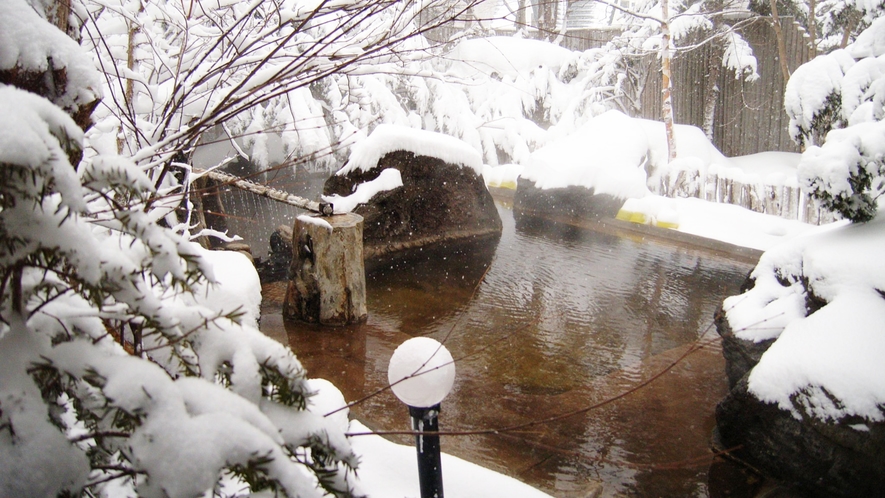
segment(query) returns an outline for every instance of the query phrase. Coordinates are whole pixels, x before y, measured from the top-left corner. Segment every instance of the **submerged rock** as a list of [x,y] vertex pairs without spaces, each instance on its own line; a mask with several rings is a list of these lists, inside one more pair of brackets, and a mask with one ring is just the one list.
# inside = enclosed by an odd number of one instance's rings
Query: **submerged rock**
[[391,168],[399,170],[403,186],[378,193],[368,202],[360,205],[352,211],[364,217],[364,255],[368,259],[402,250],[423,247],[444,242],[501,235],[502,223],[493,200],[480,175],[472,168],[446,162],[439,158],[416,154],[409,151],[399,150],[384,154],[378,161],[376,166],[368,169],[355,168],[342,175],[334,175],[328,179],[324,187],[324,195],[346,197],[355,191],[358,186],[378,178],[382,171]]
[[271,235],[269,239],[269,252],[267,258],[256,261],[256,268],[259,274],[262,284],[285,280],[288,278],[289,270],[293,257],[293,248],[292,244],[293,232],[293,227],[286,225],[280,225]]
[[801,488],[810,496],[829,497],[879,497],[885,483],[885,467],[882,462],[885,455],[885,423],[864,423],[862,431],[848,420],[838,422],[824,421],[804,414],[798,419],[790,412],[779,408],[776,404],[763,402],[749,393],[746,374],[717,406],[716,415],[719,444],[723,450],[738,448],[731,452],[738,460],[763,473],[787,484]]

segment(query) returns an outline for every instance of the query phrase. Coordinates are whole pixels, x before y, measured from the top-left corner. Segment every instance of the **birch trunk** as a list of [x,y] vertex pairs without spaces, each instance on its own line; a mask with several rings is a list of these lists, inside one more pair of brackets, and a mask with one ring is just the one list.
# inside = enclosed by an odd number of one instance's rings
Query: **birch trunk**
[[673,113],[671,91],[671,76],[670,65],[671,61],[670,42],[671,37],[669,23],[669,11],[668,0],[662,0],[662,21],[661,25],[662,33],[662,46],[661,50],[662,70],[662,119],[665,125],[668,149],[668,161],[672,162],[677,156],[675,136],[673,122]]
[[787,57],[784,37],[781,26],[779,15],[776,4],[776,0],[770,0],[770,5],[772,12],[772,19],[777,41],[780,66],[783,78],[783,84],[786,85],[789,79],[790,75],[789,69],[787,65]]

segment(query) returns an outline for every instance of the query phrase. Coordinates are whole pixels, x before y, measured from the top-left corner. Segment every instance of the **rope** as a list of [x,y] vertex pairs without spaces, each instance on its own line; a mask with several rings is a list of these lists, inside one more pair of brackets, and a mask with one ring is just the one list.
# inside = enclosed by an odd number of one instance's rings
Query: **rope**
[[323,203],[312,201],[306,199],[286,192],[262,185],[225,173],[214,171],[195,170],[195,173],[204,174],[212,179],[248,192],[306,210],[322,214],[324,216],[331,216],[334,211],[332,203]]

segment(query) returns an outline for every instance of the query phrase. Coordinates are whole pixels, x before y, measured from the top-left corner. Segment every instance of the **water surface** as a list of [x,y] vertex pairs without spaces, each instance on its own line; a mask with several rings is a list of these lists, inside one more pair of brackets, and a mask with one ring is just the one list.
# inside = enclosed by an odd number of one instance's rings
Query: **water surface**
[[[456,435],[443,437],[442,450],[515,477],[555,496],[581,496],[600,482],[606,496],[736,496],[748,485],[743,475],[715,460],[708,448],[715,405],[727,390],[718,340],[683,359],[670,371],[666,368],[705,336],[713,340],[712,317],[724,297],[736,293],[751,265],[697,249],[545,221],[522,220],[517,226],[509,206],[498,205],[505,228],[500,240],[428,250],[376,265],[367,273],[368,322],[360,326],[327,329],[282,321],[279,315],[281,285],[266,287],[261,329],[288,342],[313,377],[329,378],[352,401],[386,386],[387,363],[394,349],[408,337],[429,336],[445,343],[457,361],[456,386],[442,405],[441,429],[458,431],[507,427],[581,410],[625,392],[663,371],[653,383],[612,403],[560,420],[533,425],[518,431],[486,435]],[[351,414],[377,430],[407,430],[409,423],[406,409],[388,390],[353,407]],[[402,435],[393,439],[411,445],[411,438]]]

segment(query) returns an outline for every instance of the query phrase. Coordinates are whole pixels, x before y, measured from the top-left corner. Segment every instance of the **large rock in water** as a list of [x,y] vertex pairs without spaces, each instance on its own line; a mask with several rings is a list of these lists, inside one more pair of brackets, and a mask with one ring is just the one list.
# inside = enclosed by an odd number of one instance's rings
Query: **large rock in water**
[[378,193],[367,204],[361,204],[353,211],[364,218],[364,254],[367,259],[404,249],[417,248],[437,243],[501,235],[502,223],[493,200],[482,178],[471,168],[445,162],[441,159],[403,150],[383,154],[376,166],[366,170],[356,168],[343,175],[334,175],[328,179],[324,187],[324,195],[347,196],[354,192],[357,186],[375,180],[385,169],[394,168],[400,172],[403,185],[398,188]]
[[626,199],[607,194],[597,193],[593,189],[579,186],[572,186],[546,189],[538,188],[534,182],[520,177],[517,184],[517,189],[514,199],[514,213],[518,216],[553,217],[561,216],[588,219],[610,219],[616,216]]
[[569,135],[554,140],[531,153],[519,178],[514,203],[515,216],[558,217],[589,219],[613,219],[628,198],[643,198],[649,194],[647,169],[651,164],[651,142],[643,120],[636,120],[616,111],[609,111],[590,120]]
[[[748,379],[752,370],[775,341],[767,340],[756,342],[736,337],[724,313],[719,313],[716,318],[717,331],[722,338],[727,373],[731,390],[716,408],[717,426],[713,444],[722,450],[734,449],[730,454],[745,464],[788,485],[800,488],[809,496],[832,497],[880,497],[885,486],[885,421],[873,422],[856,417],[846,417],[838,421],[826,420],[808,414],[801,404],[792,402],[797,415],[774,404],[759,400],[749,389]],[[752,288],[754,282],[748,279],[747,287]],[[865,426],[864,430],[857,430],[859,425]]]

